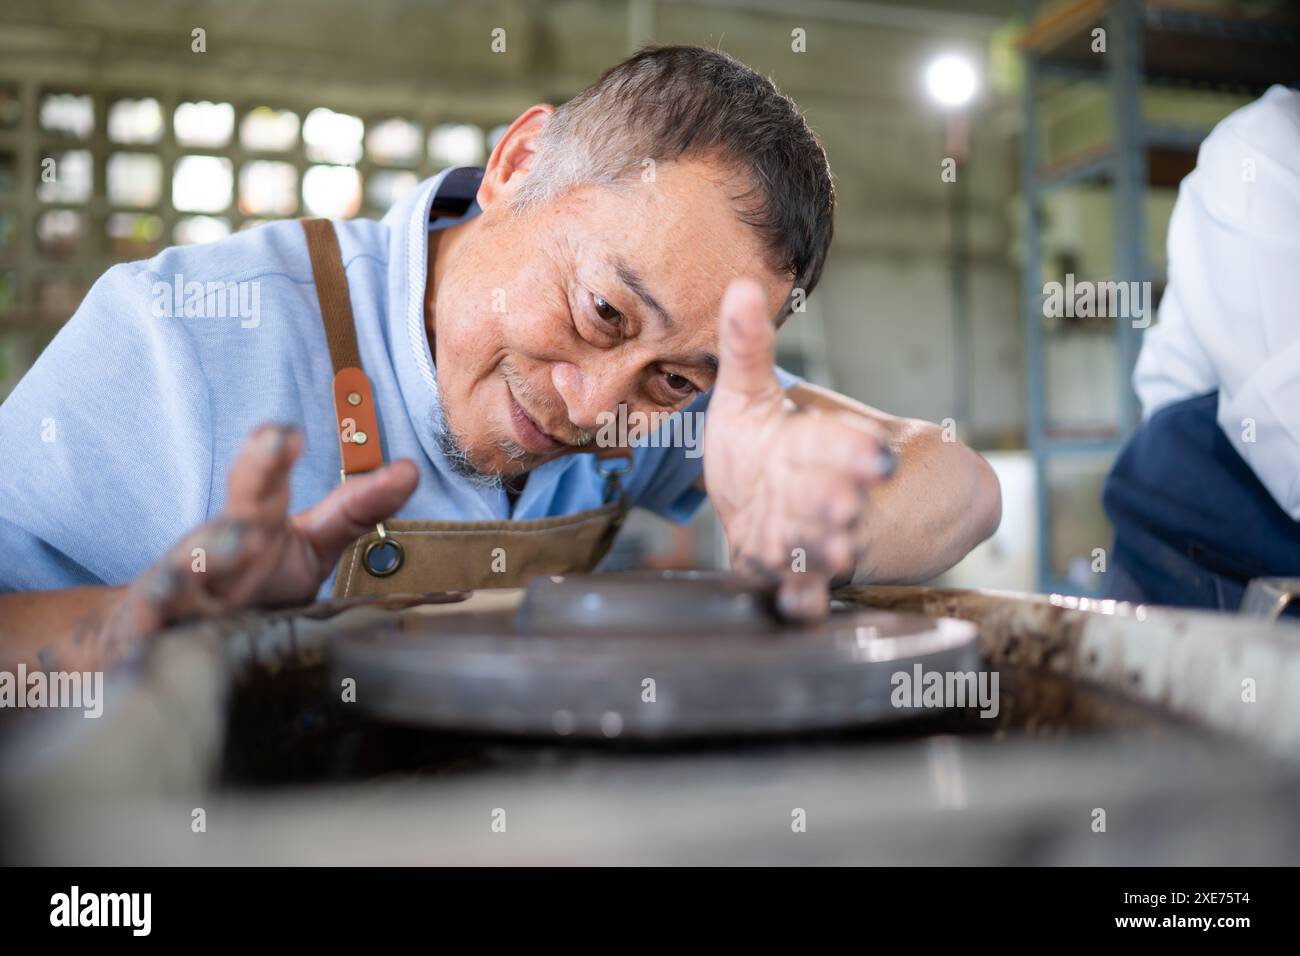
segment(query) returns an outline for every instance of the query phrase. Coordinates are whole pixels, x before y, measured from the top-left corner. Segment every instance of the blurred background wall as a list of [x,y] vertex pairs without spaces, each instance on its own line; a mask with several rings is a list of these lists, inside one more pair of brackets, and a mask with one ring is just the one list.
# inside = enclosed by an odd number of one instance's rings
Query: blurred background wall
[[[1164,235],[1179,179],[1193,164],[1196,144],[1216,121],[1257,95],[1287,62],[1236,51],[1255,68],[1234,76],[1224,45],[1196,48],[1197,39],[1234,37],[1275,47],[1290,3],[1194,0],[1172,3],[983,0],[910,2],[722,0],[221,0],[6,0],[0,8],[0,398],[9,392],[104,268],[179,243],[204,242],[286,215],[378,216],[405,191],[447,165],[481,163],[502,126],[535,101],[562,102],[645,42],[718,46],[769,76],[802,107],[827,148],[838,190],[837,236],[822,285],[782,333],[782,365],[890,412],[946,423],[993,461],[1004,483],[1004,523],[997,536],[946,577],[953,584],[1091,592],[1095,549],[1110,546],[1097,498],[1101,477],[1128,425],[1124,383],[1133,345],[1105,321],[1047,322],[1032,291],[1049,279],[1131,277],[1161,282]],[[625,534],[617,559],[628,564],[709,564],[720,560],[718,531],[708,515],[684,531],[643,516]],[[958,109],[943,109],[926,86],[926,68],[943,55],[963,58],[977,79],[972,100]],[[1133,145],[1115,118],[1126,110],[1170,135]],[[1110,49],[1092,57],[1088,42],[1097,24],[1112,32]],[[1156,60],[1173,22],[1174,69]],[[1114,68],[1127,55],[1137,71]]]

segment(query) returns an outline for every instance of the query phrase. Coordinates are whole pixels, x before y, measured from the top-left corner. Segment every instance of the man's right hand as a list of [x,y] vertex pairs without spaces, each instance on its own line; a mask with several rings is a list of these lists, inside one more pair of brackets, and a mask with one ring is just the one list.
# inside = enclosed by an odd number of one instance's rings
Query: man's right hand
[[[125,656],[142,637],[183,620],[242,608],[288,606],[311,602],[349,544],[398,510],[412,494],[420,478],[414,461],[401,459],[374,472],[349,479],[314,506],[296,515],[288,515],[290,469],[303,450],[302,433],[289,426],[267,425],[256,430],[238,454],[228,477],[229,490],[223,514],[192,532],[126,589],[118,600],[89,618],[68,645],[69,657],[106,665]],[[60,663],[68,659],[60,648]]]

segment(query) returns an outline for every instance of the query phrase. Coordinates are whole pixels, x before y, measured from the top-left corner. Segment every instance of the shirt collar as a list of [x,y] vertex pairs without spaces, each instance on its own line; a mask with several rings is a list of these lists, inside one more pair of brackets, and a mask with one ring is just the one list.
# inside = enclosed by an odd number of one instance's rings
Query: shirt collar
[[[395,355],[410,362],[398,360],[400,381],[406,403],[413,409],[425,406],[432,396],[437,415],[437,378],[425,325],[424,300],[427,282],[428,233],[462,223],[478,215],[481,211],[476,201],[470,197],[463,213],[456,216],[444,214],[430,222],[433,207],[463,205],[468,182],[481,180],[482,170],[476,167],[452,167],[427,180],[391,208],[382,221],[389,227],[393,243],[389,264],[390,287],[389,316]],[[408,393],[408,375],[401,375],[402,371],[413,372],[420,385],[416,393]],[[408,349],[396,343],[409,343]]]
[[[481,170],[474,167],[452,167],[422,183],[391,207],[382,220],[389,234],[388,279],[388,337],[401,398],[418,439],[426,455],[443,475],[451,472],[436,438],[442,426],[436,371],[425,325],[424,296],[428,279],[428,234],[468,220],[482,211],[472,198],[465,207],[466,177],[481,178]],[[464,210],[461,216],[443,215],[429,222],[434,205],[443,206],[458,198]],[[480,499],[487,510],[485,517],[495,517],[496,505],[478,488],[468,496]]]

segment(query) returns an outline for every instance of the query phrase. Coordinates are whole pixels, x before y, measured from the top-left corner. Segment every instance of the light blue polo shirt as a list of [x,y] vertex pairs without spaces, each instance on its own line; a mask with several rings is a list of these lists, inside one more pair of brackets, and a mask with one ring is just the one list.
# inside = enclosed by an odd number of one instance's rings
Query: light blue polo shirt
[[[251,432],[263,422],[293,423],[305,431],[305,450],[291,474],[291,513],[317,502],[338,485],[340,464],[332,398],[333,372],[302,227],[294,220],[264,225],[211,244],[167,249],[151,260],[114,266],[97,281],[79,308],[0,408],[0,592],[129,582],[191,531],[221,513],[230,464]],[[603,483],[591,455],[565,456],[533,471],[513,509],[504,490],[481,487],[454,474],[437,444],[437,377],[423,322],[428,232],[478,215],[476,204],[461,219],[428,219],[445,172],[424,182],[379,221],[336,222],[363,366],[373,386],[385,460],[408,457],[420,466],[420,483],[396,518],[459,520],[533,519],[568,514],[603,504]],[[689,520],[704,498],[695,487],[703,459],[681,447],[641,447],[624,485],[633,504],[679,522]],[[333,588],[333,573],[318,592],[324,598]],[[701,396],[690,410],[703,411],[708,396]],[[191,294],[202,283],[204,306]],[[784,386],[798,380],[778,370]]]

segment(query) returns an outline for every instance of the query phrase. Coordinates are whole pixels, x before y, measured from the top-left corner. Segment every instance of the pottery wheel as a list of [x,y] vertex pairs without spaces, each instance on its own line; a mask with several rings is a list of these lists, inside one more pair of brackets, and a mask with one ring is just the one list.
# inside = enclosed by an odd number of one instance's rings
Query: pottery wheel
[[434,613],[405,612],[386,621],[344,628],[335,635],[331,658],[336,687],[344,677],[356,680],[356,706],[379,719],[449,730],[526,735],[651,739],[783,733],[897,721],[923,715],[891,704],[891,676],[921,663],[924,670],[967,672],[980,669],[975,627],[968,622],[875,610],[839,608],[822,623],[795,627],[776,619],[771,587],[717,572],[678,572],[581,575],[537,578],[513,602],[502,598],[507,592],[477,592],[488,604],[439,605]]

